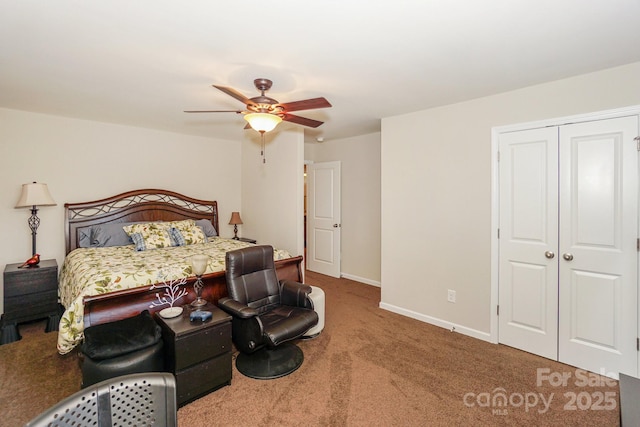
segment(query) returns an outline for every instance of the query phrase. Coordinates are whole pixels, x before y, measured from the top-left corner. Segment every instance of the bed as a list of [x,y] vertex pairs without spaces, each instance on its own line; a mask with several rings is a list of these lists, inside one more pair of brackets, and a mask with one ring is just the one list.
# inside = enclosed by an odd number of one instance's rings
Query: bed
[[[192,284],[196,280],[191,271],[189,256],[198,253],[205,253],[211,257],[202,278],[205,284],[202,294],[204,298],[215,304],[221,298],[227,295],[224,267],[224,252],[250,245],[250,243],[213,236],[219,231],[218,202],[195,199],[172,191],[153,189],[142,189],[128,192],[104,199],[89,202],[65,204],[65,224],[66,256],[60,272],[59,296],[65,311],[60,322],[58,341],[58,352],[65,355],[82,341],[84,328],[94,325],[130,317],[146,309],[153,313],[168,306],[159,304],[158,294],[166,290],[162,285],[170,284],[173,279],[186,277],[186,284],[180,287],[187,292],[175,305],[185,305],[196,298]],[[180,233],[187,237],[187,244],[140,251],[139,241],[123,244],[114,233],[122,233],[123,228],[135,230],[156,223],[185,224],[196,223],[207,239],[203,242],[196,240],[189,242],[187,232]],[[301,256],[292,256],[285,251],[276,250],[274,256],[278,278],[302,281]]]

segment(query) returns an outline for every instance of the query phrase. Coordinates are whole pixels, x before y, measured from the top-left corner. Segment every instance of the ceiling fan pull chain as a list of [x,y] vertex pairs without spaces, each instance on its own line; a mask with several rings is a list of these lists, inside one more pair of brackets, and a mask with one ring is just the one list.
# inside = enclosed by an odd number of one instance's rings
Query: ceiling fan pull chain
[[265,150],[265,146],[264,131],[260,131],[261,135],[261,155],[263,160],[263,164],[267,163],[266,162]]

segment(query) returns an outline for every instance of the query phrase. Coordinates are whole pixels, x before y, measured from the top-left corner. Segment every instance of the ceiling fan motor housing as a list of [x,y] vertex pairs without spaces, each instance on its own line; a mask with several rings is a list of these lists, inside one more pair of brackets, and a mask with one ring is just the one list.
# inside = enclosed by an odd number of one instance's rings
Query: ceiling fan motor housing
[[272,86],[272,81],[268,79],[264,78],[259,78],[254,80],[254,84],[257,89],[262,92],[262,95],[264,95],[264,92],[269,90]]
[[255,112],[277,114],[282,112],[282,108],[277,108],[278,100],[265,96],[265,92],[269,90],[272,86],[272,81],[265,78],[259,78],[254,80],[254,85],[261,93],[262,95],[250,98],[251,104],[247,104],[248,109]]

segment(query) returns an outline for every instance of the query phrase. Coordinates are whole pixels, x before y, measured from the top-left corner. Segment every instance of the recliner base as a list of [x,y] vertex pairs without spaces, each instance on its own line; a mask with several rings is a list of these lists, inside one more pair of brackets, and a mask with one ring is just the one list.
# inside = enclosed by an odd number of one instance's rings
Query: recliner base
[[296,370],[302,365],[304,358],[302,350],[294,344],[288,343],[283,343],[274,348],[263,348],[251,354],[239,353],[236,359],[236,366],[239,372],[248,377],[256,379],[273,379],[282,377],[290,374]]

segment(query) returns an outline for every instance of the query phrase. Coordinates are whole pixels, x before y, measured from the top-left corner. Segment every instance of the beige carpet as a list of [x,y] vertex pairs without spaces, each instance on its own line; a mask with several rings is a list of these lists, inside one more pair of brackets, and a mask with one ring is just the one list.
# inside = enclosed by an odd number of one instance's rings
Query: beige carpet
[[[575,368],[504,346],[487,343],[379,309],[380,289],[355,282],[307,273],[307,283],[323,288],[326,295],[326,324],[323,333],[316,339],[298,342],[305,354],[305,362],[299,370],[284,378],[262,381],[244,377],[234,369],[232,384],[181,408],[178,412],[179,426],[186,427],[223,425],[246,426],[260,425],[309,426],[492,426],[498,425],[577,426],[616,426],[619,419],[617,381],[607,385],[605,379],[596,375],[589,376],[590,384],[582,385]],[[55,349],[55,333],[43,334],[43,324],[22,326],[24,340],[0,347],[0,425],[19,426],[55,402],[79,389],[80,376],[75,355],[58,356]],[[551,379],[561,375],[571,375],[566,384],[537,383],[539,370],[546,370]],[[501,395],[508,397],[505,405],[498,399]]]

